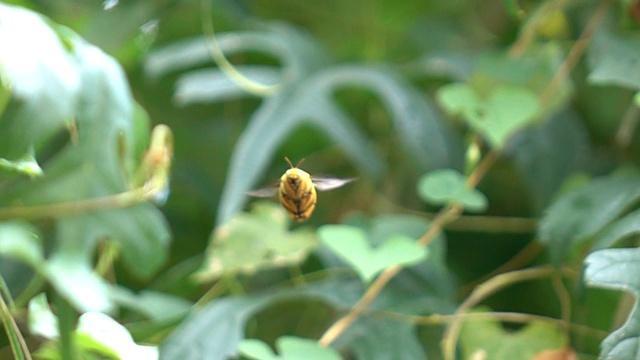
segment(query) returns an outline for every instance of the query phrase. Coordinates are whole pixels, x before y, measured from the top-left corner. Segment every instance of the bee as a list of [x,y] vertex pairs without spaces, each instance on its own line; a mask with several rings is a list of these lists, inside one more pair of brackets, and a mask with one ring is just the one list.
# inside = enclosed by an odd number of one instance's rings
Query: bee
[[342,179],[338,178],[322,177],[313,177],[305,171],[299,168],[304,159],[301,160],[294,166],[286,156],[285,159],[290,167],[281,177],[278,185],[271,186],[249,192],[249,195],[257,197],[270,197],[278,193],[280,203],[284,208],[292,219],[298,222],[304,222],[311,216],[315,208],[317,200],[317,195],[316,190],[325,191],[338,188],[356,179],[354,178]]

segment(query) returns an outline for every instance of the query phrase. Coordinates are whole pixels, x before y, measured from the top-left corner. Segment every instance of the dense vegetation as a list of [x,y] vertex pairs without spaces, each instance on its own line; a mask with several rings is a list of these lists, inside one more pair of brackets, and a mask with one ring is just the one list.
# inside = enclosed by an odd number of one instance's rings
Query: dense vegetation
[[[215,1],[138,0],[105,2],[13,0],[0,3],[0,314],[3,321],[0,358],[26,359],[410,359],[635,359],[639,356],[640,316],[636,307],[640,269],[637,235],[640,230],[640,141],[637,128],[640,112],[640,2],[633,0],[529,0],[297,1],[293,0]],[[315,211],[307,222],[293,222],[275,197],[265,200],[248,197],[252,190],[270,186],[289,168],[286,157],[312,175],[357,179],[331,192],[319,192]]]

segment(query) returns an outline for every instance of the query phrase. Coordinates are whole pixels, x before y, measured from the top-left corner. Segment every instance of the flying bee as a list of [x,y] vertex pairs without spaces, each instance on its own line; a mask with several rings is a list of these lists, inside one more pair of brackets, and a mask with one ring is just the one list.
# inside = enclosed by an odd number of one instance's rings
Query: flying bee
[[311,215],[315,209],[317,198],[316,190],[323,191],[331,190],[342,186],[356,179],[354,178],[345,179],[325,177],[312,177],[309,173],[299,168],[300,165],[304,159],[300,160],[295,167],[289,159],[285,157],[286,162],[291,166],[281,177],[278,185],[271,186],[249,192],[249,195],[257,197],[270,197],[278,193],[279,199],[281,204],[292,219],[298,222],[306,221]]

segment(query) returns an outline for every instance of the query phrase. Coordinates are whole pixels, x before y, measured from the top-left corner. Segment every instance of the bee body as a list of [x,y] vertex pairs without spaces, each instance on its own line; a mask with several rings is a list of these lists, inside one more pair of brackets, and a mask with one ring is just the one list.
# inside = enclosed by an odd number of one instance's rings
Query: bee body
[[280,180],[279,193],[279,199],[282,205],[293,219],[300,222],[307,220],[314,211],[317,199],[317,193],[311,177],[308,173],[296,167],[292,167],[283,174]]
[[260,189],[249,192],[250,195],[258,197],[268,197],[274,195],[277,190],[279,198],[281,204],[293,220],[300,222],[306,221],[312,214],[315,209],[317,198],[317,194],[316,190],[331,190],[342,186],[354,180],[353,178],[347,179],[313,177],[308,173],[298,167],[301,161],[295,166],[285,157],[286,162],[291,166],[281,177],[278,186]]

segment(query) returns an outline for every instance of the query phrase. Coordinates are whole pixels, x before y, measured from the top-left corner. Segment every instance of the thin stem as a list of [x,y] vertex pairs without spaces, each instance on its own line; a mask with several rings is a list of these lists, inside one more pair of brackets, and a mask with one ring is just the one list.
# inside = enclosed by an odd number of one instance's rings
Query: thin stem
[[382,290],[391,279],[400,272],[401,267],[396,265],[388,268],[374,281],[354,307],[350,309],[350,311],[331,326],[323,335],[318,342],[322,346],[328,346],[332,343],[350,327],[362,314],[366,309],[377,297]]
[[12,351],[16,360],[31,360],[31,356],[29,350],[16,322],[12,315],[10,308],[4,300],[5,296],[10,304],[13,304],[11,300],[11,295],[2,295],[9,293],[4,280],[0,275],[0,281],[2,289],[0,296],[0,317],[2,320],[3,326],[7,335]]
[[569,336],[569,326],[571,319],[571,299],[570,295],[565,286],[561,275],[559,272],[555,272],[552,277],[552,285],[560,303],[561,318],[562,322],[562,326]]
[[[318,342],[322,346],[328,346],[343,334],[362,314],[366,309],[378,296],[390,280],[394,278],[401,270],[402,268],[396,265],[388,268],[380,274],[368,288],[364,294],[351,310],[345,315],[334,323],[323,335]],[[425,247],[441,233],[444,225],[454,220],[460,216],[462,212],[462,206],[456,203],[450,203],[440,210],[430,225],[429,229],[418,240],[418,244]],[[481,180],[490,166],[495,162],[496,156],[492,155],[484,158],[469,177],[468,186],[473,187]]]
[[211,16],[211,0],[202,0],[201,3],[202,8],[201,13],[201,20],[203,33],[209,38],[209,50],[213,59],[222,71],[239,86],[248,92],[258,96],[268,96],[278,91],[281,84],[269,85],[265,85],[252,80],[248,78],[237,69],[225,56],[218,43],[217,38],[214,32],[213,23]]
[[611,1],[612,0],[601,0],[596,10],[589,20],[576,42],[563,62],[555,73],[553,78],[542,92],[540,96],[540,103],[545,104],[551,99],[559,87],[567,78],[586,50],[591,38],[601,23],[604,19]]
[[61,358],[67,360],[79,360],[74,338],[74,329],[75,331],[78,316],[74,309],[58,294],[54,295],[54,300],[58,313],[59,343],[59,347]]
[[571,0],[558,0],[554,1],[547,1],[541,5],[523,26],[516,41],[509,51],[509,55],[513,57],[518,57],[522,56],[534,40],[542,23],[545,21],[549,14],[566,6]]
[[4,208],[0,208],[0,220],[4,220],[16,218],[31,220],[45,218],[56,218],[63,217],[101,210],[128,207],[144,201],[149,192],[142,187],[136,189],[108,196],[44,205],[22,206],[12,206]]
[[493,277],[477,287],[471,294],[458,308],[454,314],[455,318],[449,325],[445,331],[442,344],[443,352],[443,356],[445,360],[455,360],[455,347],[462,325],[463,318],[458,315],[468,313],[471,308],[491,295],[500,290],[515,283],[553,275],[558,269],[548,266],[543,267],[521,270],[503,274]]
[[624,148],[628,146],[631,143],[632,137],[640,119],[640,108],[637,104],[635,99],[632,100],[624,114],[621,123],[615,136],[615,142],[619,147]]
[[542,252],[543,248],[537,240],[534,239],[509,260],[494,270],[478,279],[463,286],[460,292],[462,294],[469,294],[477,285],[486,281],[493,277],[503,273],[505,273],[526,267],[529,264]]
[[572,332],[589,335],[601,339],[609,335],[608,332],[580,324],[566,323],[562,320],[550,317],[540,315],[511,312],[472,312],[455,315],[450,315],[434,314],[421,316],[417,315],[410,315],[389,311],[377,311],[365,313],[367,316],[388,318],[399,321],[404,321],[418,325],[428,326],[448,324],[458,319],[465,321],[474,320],[497,320],[503,322],[520,323],[525,324],[534,321],[541,321],[560,326],[568,326]]

